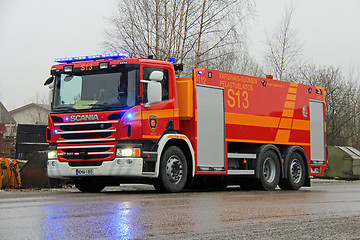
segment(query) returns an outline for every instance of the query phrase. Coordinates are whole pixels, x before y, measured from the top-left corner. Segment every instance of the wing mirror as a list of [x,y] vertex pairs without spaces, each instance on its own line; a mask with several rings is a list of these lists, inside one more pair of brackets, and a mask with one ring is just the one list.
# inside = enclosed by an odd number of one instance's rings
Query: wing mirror
[[153,104],[161,102],[162,98],[162,87],[161,83],[155,81],[141,80],[142,83],[146,83],[147,85],[147,97],[148,101],[145,105],[145,107],[150,107],[152,103]]
[[45,81],[44,86],[46,86],[50,84],[54,81],[54,77],[52,76],[50,77]]
[[150,80],[141,80],[142,83],[146,83],[147,85],[147,97],[148,101],[145,105],[145,107],[150,107],[152,103],[153,104],[158,103],[162,101],[162,86],[160,82],[158,82],[163,80],[163,72],[159,71],[153,71],[150,75]]
[[54,92],[54,86],[55,82],[54,81],[54,77],[52,76],[50,77],[45,81],[44,86],[48,86],[50,90],[49,93],[49,105],[51,106],[52,104]]

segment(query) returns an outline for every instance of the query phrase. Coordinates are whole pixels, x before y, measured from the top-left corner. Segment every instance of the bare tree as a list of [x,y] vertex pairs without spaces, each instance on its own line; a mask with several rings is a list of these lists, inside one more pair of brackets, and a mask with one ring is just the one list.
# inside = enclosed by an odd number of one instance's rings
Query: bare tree
[[358,82],[360,76],[351,75],[347,78],[343,76],[340,68],[331,66],[325,66],[321,67],[313,64],[299,64],[302,50],[302,44],[297,38],[297,33],[291,26],[295,8],[286,8],[285,14],[279,25],[274,30],[271,35],[267,34],[265,59],[267,64],[273,72],[276,78],[280,80],[303,83],[317,86],[321,86],[325,88],[326,114],[327,122],[326,126],[327,130],[327,145],[347,145],[360,148],[360,86]]
[[122,0],[118,2],[118,13],[109,19],[111,27],[106,33],[107,39],[104,43],[105,48],[109,51],[123,51],[128,53],[134,57],[145,57],[152,55],[157,59],[167,60],[170,57],[175,57],[179,63],[185,63],[191,66],[209,66],[220,52],[232,52],[236,45],[243,42],[244,35],[240,34],[246,30],[244,26],[248,15],[253,11],[253,0],[204,0],[200,1],[194,0]]
[[295,64],[296,65],[302,51],[302,45],[298,39],[296,31],[292,29],[291,25],[295,10],[295,7],[289,7],[291,8],[286,8],[285,13],[283,18],[277,27],[276,27],[271,35],[267,35],[266,46],[267,44],[267,49],[265,53],[265,59],[267,63],[271,69],[277,79],[282,80],[287,80],[285,76]]
[[346,79],[342,74],[340,69],[332,66],[328,67],[318,67],[312,64],[308,64],[300,68],[297,77],[300,82],[317,86],[321,86],[325,88],[326,111],[327,125],[327,141],[328,145],[348,145],[360,148],[360,143],[359,139],[360,135],[360,84],[354,79],[359,79],[351,75]]
[[225,52],[221,52],[217,53],[217,57],[212,61],[211,68],[218,69],[223,71],[236,73],[253,76],[264,77],[265,73],[262,66],[248,53],[247,49],[241,49],[241,51]]
[[46,106],[49,107],[48,104],[49,106],[49,97],[45,94],[38,91],[37,93],[36,91],[34,96],[29,98],[24,102],[25,104],[29,103],[33,103]]

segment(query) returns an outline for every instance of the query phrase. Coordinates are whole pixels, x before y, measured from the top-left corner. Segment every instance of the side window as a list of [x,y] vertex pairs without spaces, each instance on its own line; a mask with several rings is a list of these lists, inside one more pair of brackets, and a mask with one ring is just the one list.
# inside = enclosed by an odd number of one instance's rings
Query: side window
[[[161,82],[162,86],[162,100],[164,101],[169,100],[169,94],[168,75],[168,70],[159,68],[148,67],[144,67],[143,70],[143,78],[141,79],[148,80],[149,80],[150,74],[154,71],[161,71],[165,74],[162,76],[164,76]],[[143,101],[145,104],[147,101],[147,93],[146,84],[144,84],[143,93],[144,98]]]

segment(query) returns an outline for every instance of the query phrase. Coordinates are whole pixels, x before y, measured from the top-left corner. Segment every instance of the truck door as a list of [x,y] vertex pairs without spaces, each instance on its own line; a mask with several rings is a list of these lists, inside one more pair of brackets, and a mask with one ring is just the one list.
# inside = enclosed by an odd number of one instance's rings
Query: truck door
[[325,122],[324,115],[324,103],[319,101],[314,101],[310,100],[309,102],[310,112],[310,131],[311,153],[311,163],[315,165],[323,164],[327,163],[325,161],[325,129],[324,120]]
[[196,84],[197,102],[197,164],[201,171],[225,171],[225,138],[224,99],[224,89],[222,88]]
[[147,108],[145,105],[148,101],[146,95],[147,97],[147,84],[143,82],[143,103],[141,107],[142,109],[142,137],[145,139],[158,139],[164,132],[169,121],[174,120],[174,101],[173,97],[169,93],[169,70],[164,67],[163,69],[157,65],[153,66],[149,65],[145,65],[142,69],[142,80],[149,80],[150,74],[154,71],[159,71],[163,72],[163,80],[160,82],[162,86],[162,102],[153,104]]

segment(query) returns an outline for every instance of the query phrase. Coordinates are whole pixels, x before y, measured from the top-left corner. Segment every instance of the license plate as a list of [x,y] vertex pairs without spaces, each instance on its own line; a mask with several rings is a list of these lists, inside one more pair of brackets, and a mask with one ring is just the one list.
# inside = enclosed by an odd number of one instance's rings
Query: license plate
[[76,175],[94,175],[94,169],[76,169]]

